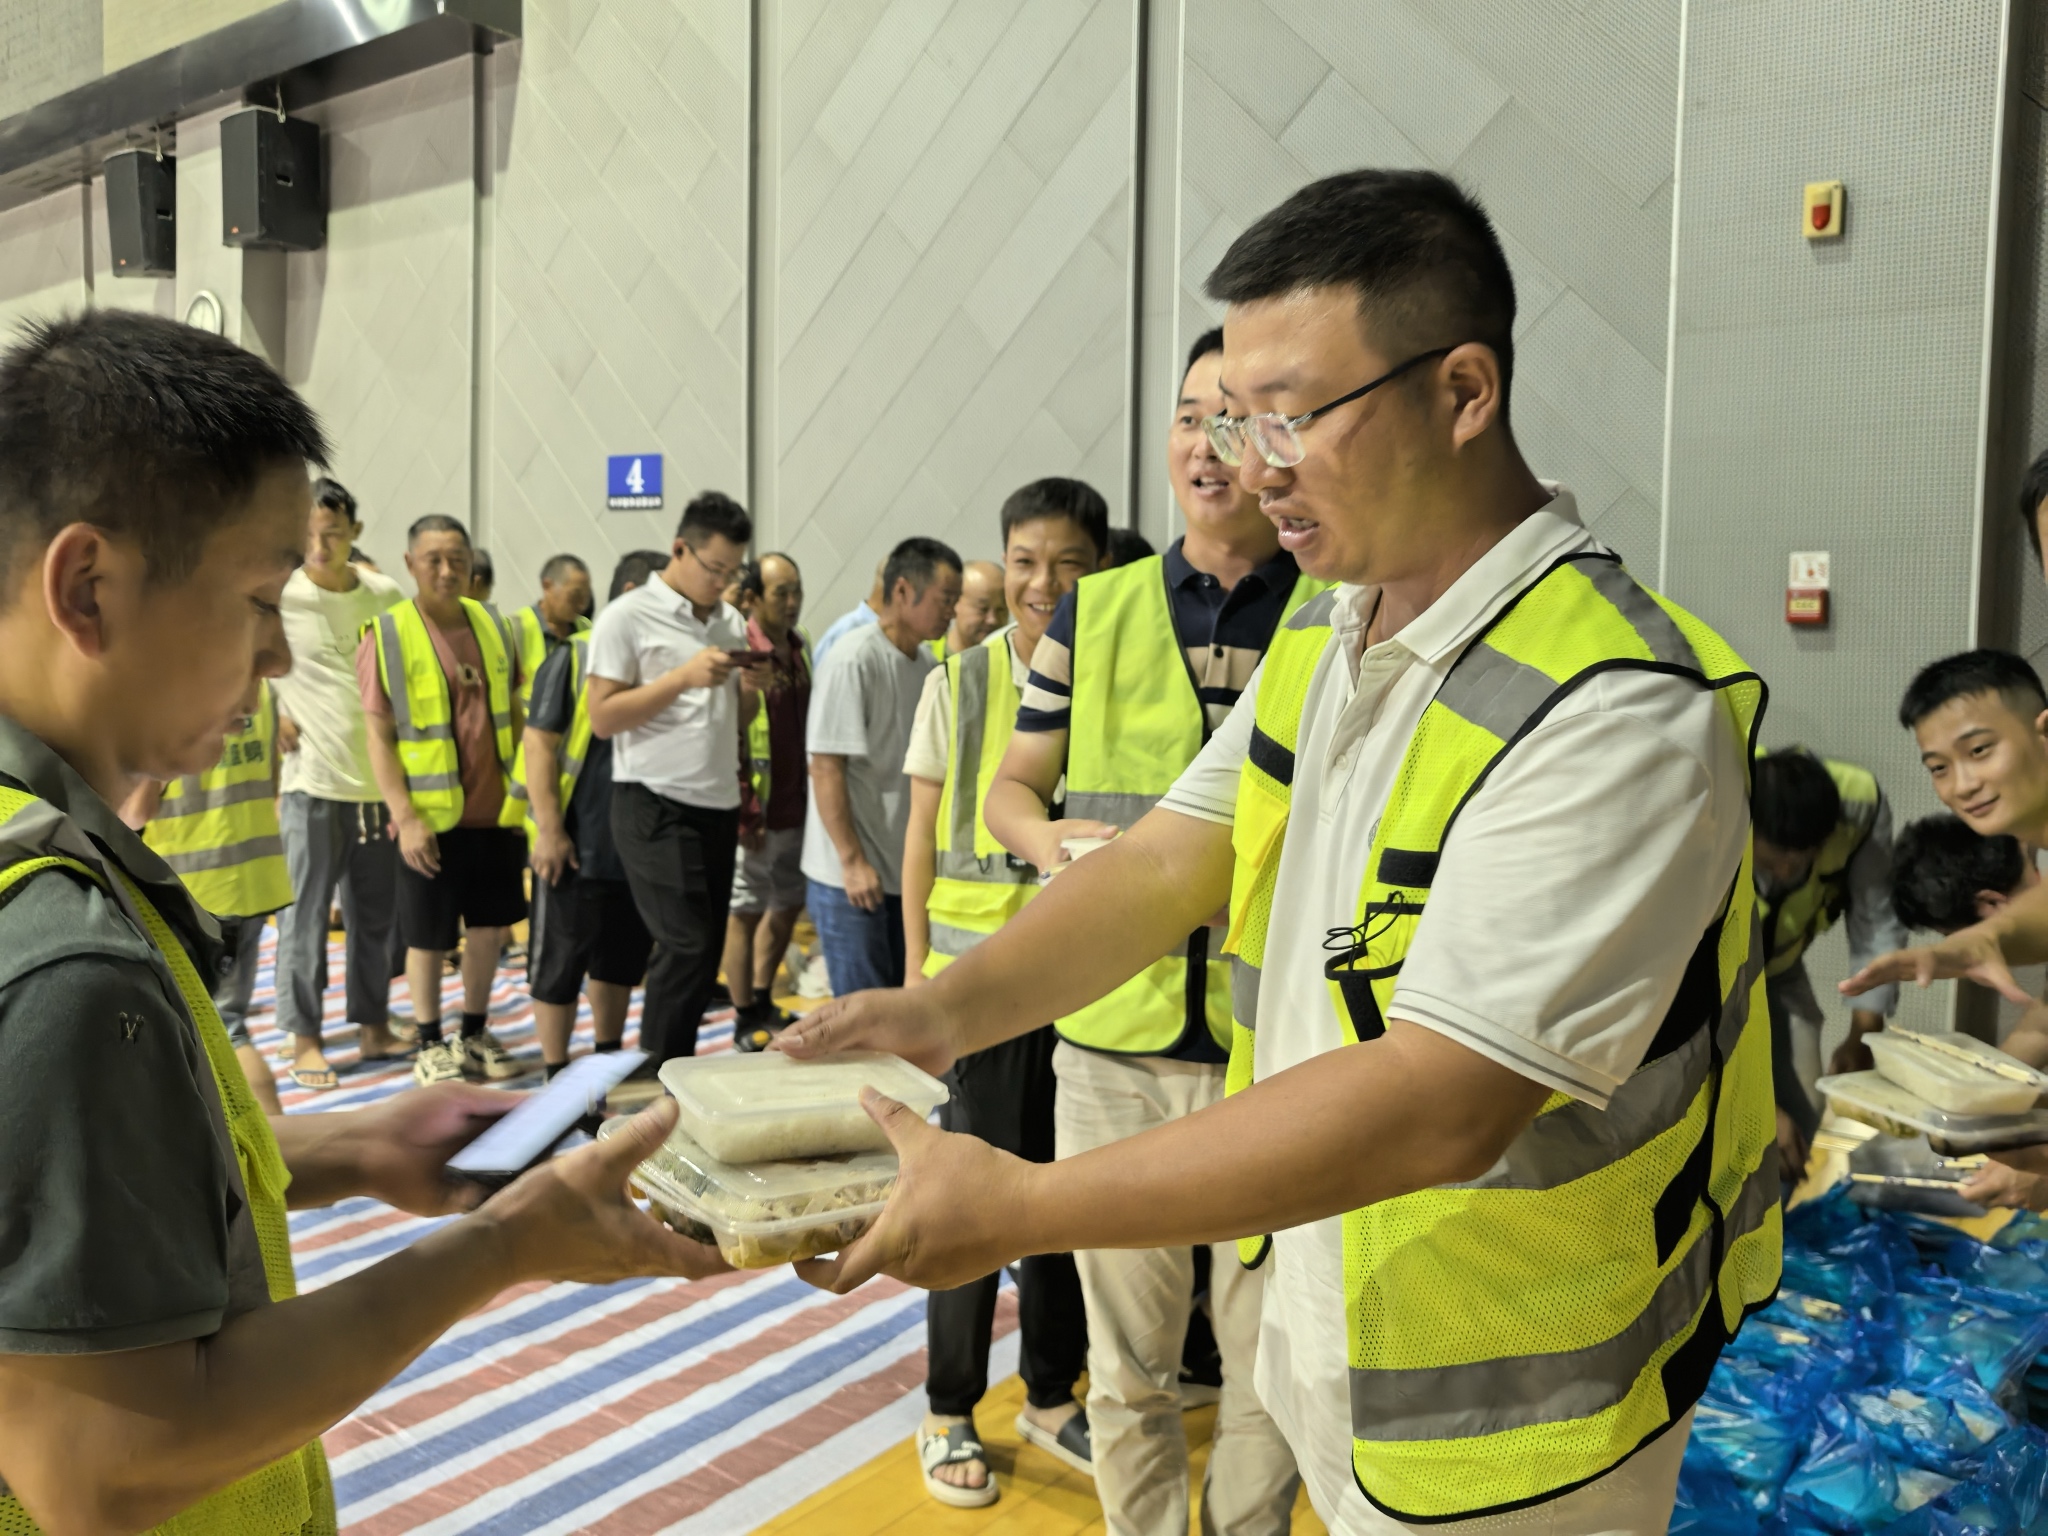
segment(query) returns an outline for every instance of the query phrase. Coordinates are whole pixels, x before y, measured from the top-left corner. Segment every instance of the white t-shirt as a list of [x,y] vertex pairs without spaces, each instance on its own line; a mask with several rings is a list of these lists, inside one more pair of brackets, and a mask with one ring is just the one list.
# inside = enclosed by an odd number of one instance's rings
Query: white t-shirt
[[[1716,696],[1676,678],[1622,669],[1582,685],[1512,750],[1462,814],[1444,853],[1388,1012],[1438,1031],[1536,1081],[1603,1108],[1652,1041],[1694,949],[1735,878],[1749,825],[1743,746]],[[1258,1005],[1255,1077],[1262,1080],[1340,1046],[1344,1036],[1322,974],[1325,932],[1354,923],[1366,851],[1415,727],[1454,659],[1499,608],[1565,552],[1602,547],[1580,524],[1571,496],[1564,491],[1503,539],[1399,635],[1362,649],[1377,593],[1341,587],[1333,621],[1338,643],[1325,651],[1308,689]],[[1341,1218],[1278,1232],[1264,1297],[1256,1389],[1293,1447],[1317,1509],[1333,1533],[1401,1530],[1364,1501],[1352,1478]],[[1260,684],[1256,675],[1233,713],[1162,802],[1168,809],[1229,823]],[[1613,1518],[1613,1496],[1639,1483],[1617,1471],[1572,1498]],[[1662,1528],[1669,1504],[1617,1529]]]
[[[739,807],[738,680],[730,675],[720,687],[688,689],[642,725],[613,737],[613,782],[638,784],[667,798],[702,809],[727,810]],[[632,687],[650,682],[708,648],[743,649],[748,647],[745,620],[733,606],[720,602],[706,619],[699,619],[692,605],[659,574],[605,606],[590,634],[590,674]]]
[[[888,895],[900,895],[902,854],[909,816],[908,780],[903,766],[925,676],[939,665],[922,644],[906,657],[878,623],[852,630],[830,650],[814,681],[806,727],[808,753],[842,755],[846,760],[845,776],[855,835]],[[837,849],[818,811],[814,781],[810,786],[801,865],[806,878],[844,889],[844,876]]]
[[357,585],[348,592],[330,592],[316,585],[302,569],[293,573],[285,585],[281,602],[283,627],[294,659],[291,671],[273,682],[278,706],[300,729],[298,749],[282,756],[280,788],[321,799],[368,804],[381,800],[370,765],[366,721],[354,662],[363,625],[404,600],[398,583],[386,575],[357,568]]

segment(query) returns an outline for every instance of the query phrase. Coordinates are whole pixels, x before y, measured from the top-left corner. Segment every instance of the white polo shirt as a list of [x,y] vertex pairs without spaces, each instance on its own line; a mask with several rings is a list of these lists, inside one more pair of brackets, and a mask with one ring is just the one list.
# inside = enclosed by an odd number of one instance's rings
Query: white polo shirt
[[[729,810],[740,806],[737,679],[730,676],[720,687],[687,689],[644,724],[613,737],[613,782],[635,783],[675,801],[704,809]],[[605,606],[591,631],[590,674],[632,687],[652,681],[707,648],[742,649],[749,645],[743,615],[721,601],[706,620],[698,618],[692,604],[659,574]]]
[[[1748,828],[1744,747],[1717,697],[1678,678],[1620,669],[1583,684],[1516,746],[1462,813],[1446,846],[1388,1012],[1441,1032],[1527,1077],[1602,1108],[1639,1063],[1675,994],[1690,956],[1735,879]],[[1258,1005],[1255,1078],[1265,1079],[1345,1043],[1323,974],[1325,933],[1354,924],[1365,860],[1399,766],[1422,713],[1469,640],[1563,553],[1602,548],[1580,523],[1570,492],[1555,487],[1554,500],[1507,535],[1400,634],[1364,649],[1377,590],[1342,586],[1332,621],[1338,643],[1325,650],[1307,693]],[[1341,1218],[1278,1232],[1266,1287],[1256,1376],[1259,1396],[1293,1447],[1317,1510],[1333,1533],[1403,1530],[1365,1502],[1352,1477]],[[1682,1439],[1674,1433],[1600,1481],[1559,1502],[1596,1529],[1660,1528]],[[1259,678],[1255,676],[1233,713],[1161,803],[1180,813],[1228,824],[1252,728]]]

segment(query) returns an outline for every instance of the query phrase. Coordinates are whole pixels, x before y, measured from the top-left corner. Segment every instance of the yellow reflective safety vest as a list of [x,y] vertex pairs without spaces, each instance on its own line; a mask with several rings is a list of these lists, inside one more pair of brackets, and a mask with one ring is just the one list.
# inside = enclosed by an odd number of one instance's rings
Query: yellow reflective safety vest
[[946,635],[937,638],[923,642],[923,648],[936,661],[943,664],[948,658]]
[[1028,903],[1038,889],[1038,870],[1007,852],[996,840],[982,817],[986,798],[1013,731],[1022,685],[1014,674],[1009,625],[1005,626],[983,643],[945,659],[946,684],[952,708],[953,734],[948,746],[947,774],[937,810],[934,879],[927,905],[931,943],[922,971],[931,976],[999,929]]
[[[574,702],[571,722],[558,747],[557,805],[565,820],[574,790],[583,767],[593,735],[587,700],[589,639],[585,633],[578,633],[568,642],[571,648],[569,688]],[[530,845],[539,831],[531,808],[523,734],[516,753],[508,803],[516,802]]]
[[[1208,739],[1207,717],[1174,624],[1162,555],[1083,577],[1076,588],[1073,684],[1066,775],[1066,816],[1132,827],[1166,793]],[[1078,1045],[1115,1054],[1159,1055],[1181,1049],[1204,1028],[1218,1047],[1229,1048],[1229,966],[1212,951],[1212,929],[1197,928],[1182,945],[1094,1003],[1055,1022],[1061,1036]],[[1328,584],[1301,575],[1285,602],[1281,624]]]
[[[249,1089],[210,994],[186,948],[134,879],[106,860],[75,823],[49,803],[19,790],[0,786],[0,905],[15,896],[29,879],[57,869],[97,886],[115,900],[166,962],[206,1056],[224,1112],[263,1262],[269,1298],[274,1303],[296,1295],[285,1204],[289,1175],[268,1120]],[[318,1440],[209,1496],[154,1529],[163,1536],[332,1536],[337,1527],[333,1493],[323,1449]],[[40,1529],[15,1497],[0,1492],[0,1536],[31,1536]]]
[[1877,814],[1880,792],[1874,776],[1862,767],[1837,760],[1820,759],[1837,788],[1841,803],[1840,821],[1817,854],[1805,883],[1776,903],[1764,903],[1762,925],[1768,956],[1765,975],[1775,977],[1797,965],[1811,941],[1836,923],[1847,904],[1847,867],[1868,839]]
[[[387,609],[368,625],[375,638],[379,672],[392,708],[398,754],[414,809],[435,833],[451,829],[460,822],[464,805],[459,756],[453,728],[453,697],[425,620],[415,600]],[[516,762],[516,744],[513,738],[511,661],[501,623],[484,604],[465,598],[460,600],[483,658],[487,695],[501,772]],[[523,802],[513,796],[510,778],[499,826],[519,826],[523,818]]]
[[[516,661],[522,705],[530,705],[533,685],[540,668],[550,652],[550,640],[554,638],[536,604],[515,611],[504,620]],[[592,627],[589,618],[578,616],[571,638],[589,633]]]
[[272,689],[267,681],[262,684],[258,709],[245,728],[225,738],[221,760],[202,773],[178,777],[166,785],[158,810],[141,835],[178,875],[201,908],[224,917],[261,917],[289,906],[294,895],[282,847],[273,775],[277,716]]
[[[1750,860],[1747,854],[1641,1063],[1603,1112],[1554,1092],[1492,1170],[1469,1183],[1415,1191],[1343,1217],[1354,1478],[1373,1505],[1405,1521],[1433,1522],[1491,1514],[1549,1500],[1603,1475],[1675,1422],[1699,1399],[1721,1347],[1778,1286],[1781,1237],[1770,1043]],[[1610,555],[1566,555],[1516,599],[1459,656],[1419,722],[1364,861],[1358,906],[1333,924],[1326,980],[1350,1046],[1379,1036],[1405,955],[1426,914],[1433,875],[1460,811],[1519,739],[1580,683],[1613,669],[1657,671],[1714,691],[1743,740],[1753,744],[1766,690],[1720,637],[1681,609],[1637,585]],[[1329,599],[1302,610],[1267,655],[1232,833],[1236,859],[1228,947],[1242,966],[1230,1085],[1250,1081],[1257,992],[1309,678],[1329,637]]]

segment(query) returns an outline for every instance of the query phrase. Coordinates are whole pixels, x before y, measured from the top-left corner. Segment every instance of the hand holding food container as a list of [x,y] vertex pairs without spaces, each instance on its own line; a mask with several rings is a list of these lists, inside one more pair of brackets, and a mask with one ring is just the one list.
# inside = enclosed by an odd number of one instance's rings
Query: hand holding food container
[[[1040,884],[1048,882],[1056,875],[1086,855],[1106,846],[1120,834],[1114,827],[1107,824],[1084,823],[1081,825],[1100,825],[1104,830],[1098,834],[1073,834],[1062,836],[1057,845],[1061,857],[1040,871]],[[1063,824],[1054,821],[1051,826],[1057,830]]]

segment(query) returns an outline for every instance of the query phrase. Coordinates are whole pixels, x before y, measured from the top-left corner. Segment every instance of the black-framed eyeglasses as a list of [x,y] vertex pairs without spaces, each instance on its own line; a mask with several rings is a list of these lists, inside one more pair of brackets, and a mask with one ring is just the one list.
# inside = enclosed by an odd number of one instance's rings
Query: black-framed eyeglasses
[[721,590],[732,583],[735,578],[741,574],[743,564],[730,567],[716,566],[706,560],[694,545],[685,538],[682,542],[684,548],[705,573],[717,582]]
[[1227,465],[1234,468],[1242,464],[1247,442],[1273,468],[1290,468],[1302,463],[1306,451],[1298,435],[1301,428],[1339,406],[1355,401],[1429,360],[1447,355],[1454,347],[1445,346],[1420,353],[1355,390],[1301,415],[1290,417],[1275,412],[1238,417],[1215,415],[1204,418],[1203,427],[1216,454]]

